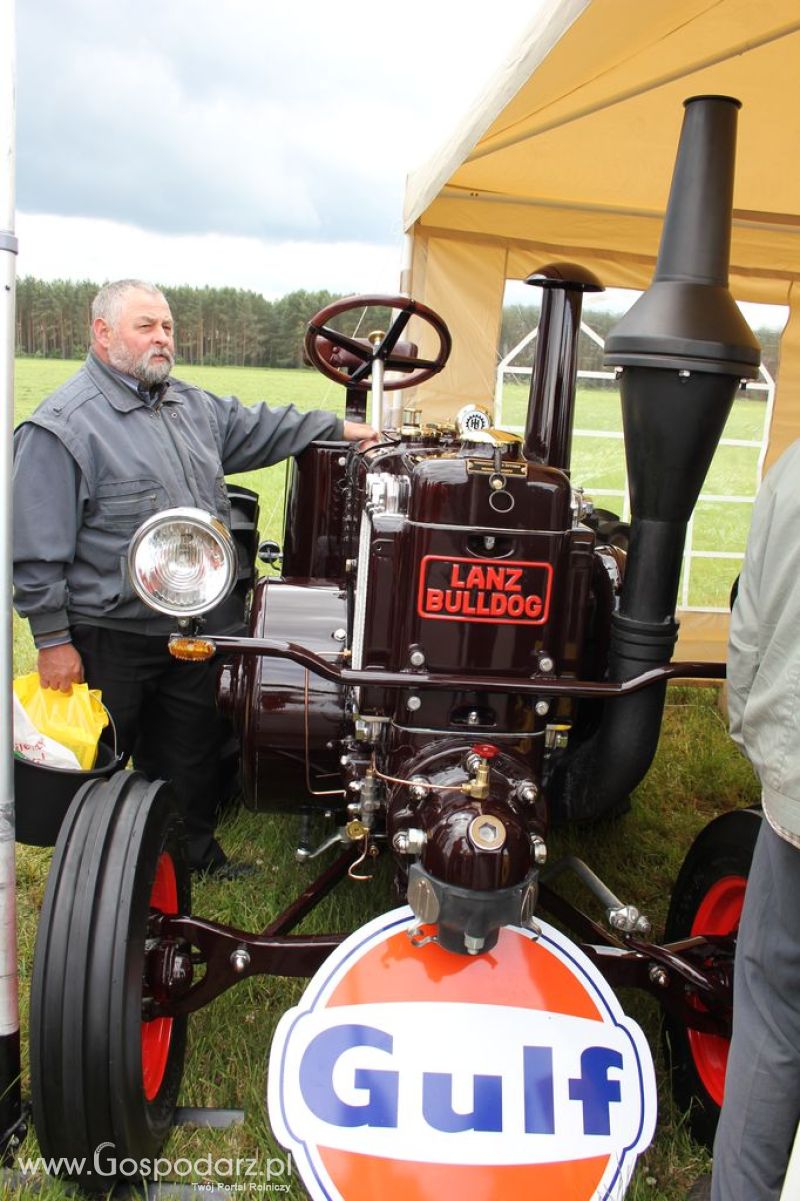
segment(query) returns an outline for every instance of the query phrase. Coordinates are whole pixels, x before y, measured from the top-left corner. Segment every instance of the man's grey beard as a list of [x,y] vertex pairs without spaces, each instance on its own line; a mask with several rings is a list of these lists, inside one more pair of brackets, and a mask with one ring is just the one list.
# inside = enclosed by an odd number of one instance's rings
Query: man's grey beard
[[[108,355],[111,366],[149,386],[161,383],[167,379],[174,364],[174,358],[167,346],[160,349],[152,347],[138,358],[123,345],[118,345],[113,348],[109,347]],[[163,355],[165,361],[153,363],[152,359],[158,354]]]

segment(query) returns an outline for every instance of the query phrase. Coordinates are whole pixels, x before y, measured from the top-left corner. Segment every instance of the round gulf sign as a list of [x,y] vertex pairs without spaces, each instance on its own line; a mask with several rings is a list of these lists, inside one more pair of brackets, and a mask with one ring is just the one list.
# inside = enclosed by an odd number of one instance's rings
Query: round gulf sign
[[296,1007],[282,1015],[272,1044],[268,1089],[269,1118],[278,1140],[291,1151],[312,1201],[443,1201],[504,1201],[517,1197],[552,1197],[564,1201],[615,1201],[623,1196],[638,1154],[648,1146],[655,1126],[656,1096],[652,1059],[642,1031],[623,1012],[611,988],[573,942],[543,922],[538,939],[523,929],[504,928],[493,952],[472,958],[455,955],[432,943],[413,946],[407,934],[415,919],[407,907],[383,915],[349,936],[319,970]]

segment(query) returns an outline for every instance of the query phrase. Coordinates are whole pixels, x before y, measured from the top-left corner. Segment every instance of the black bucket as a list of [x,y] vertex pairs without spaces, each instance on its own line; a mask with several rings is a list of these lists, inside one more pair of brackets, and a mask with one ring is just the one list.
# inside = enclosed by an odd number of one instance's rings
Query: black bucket
[[14,754],[15,821],[15,837],[17,842],[40,847],[54,846],[63,820],[75,795],[82,786],[90,782],[107,780],[124,766],[127,757],[117,752],[115,727],[110,720],[110,727],[114,736],[114,748],[101,740],[98,745],[96,765],[90,772],[51,767]]

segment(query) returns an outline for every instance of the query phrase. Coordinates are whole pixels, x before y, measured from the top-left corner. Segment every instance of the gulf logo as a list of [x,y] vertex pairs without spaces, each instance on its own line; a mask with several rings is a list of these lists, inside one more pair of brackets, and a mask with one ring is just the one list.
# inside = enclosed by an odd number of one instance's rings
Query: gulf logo
[[268,1086],[269,1117],[277,1139],[291,1151],[312,1201],[511,1201],[529,1196],[570,1201],[616,1201],[623,1197],[638,1154],[648,1146],[655,1126],[656,1096],[652,1059],[641,1029],[624,1014],[609,986],[575,944],[544,922],[538,941],[522,929],[505,928],[493,952],[473,958],[457,956],[432,943],[414,948],[406,934],[414,915],[405,907],[383,915],[355,932],[333,953],[311,981],[298,1006],[282,1016],[272,1044]]

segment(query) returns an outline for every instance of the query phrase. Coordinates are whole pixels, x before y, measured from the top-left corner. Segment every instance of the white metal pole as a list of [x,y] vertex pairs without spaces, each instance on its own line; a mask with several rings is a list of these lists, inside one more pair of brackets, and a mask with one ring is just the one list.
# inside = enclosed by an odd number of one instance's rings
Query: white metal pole
[[384,362],[380,359],[374,359],[372,366],[371,391],[371,414],[369,419],[372,426],[380,433],[384,428]]
[[20,1058],[16,938],[13,741],[11,693],[12,688],[11,465],[14,384],[16,239],[14,231],[15,195],[14,149],[15,109],[15,14],[13,0],[6,0],[0,4],[0,411],[3,420],[0,435],[0,1155],[6,1160],[15,1145],[11,1141],[20,1116]]

